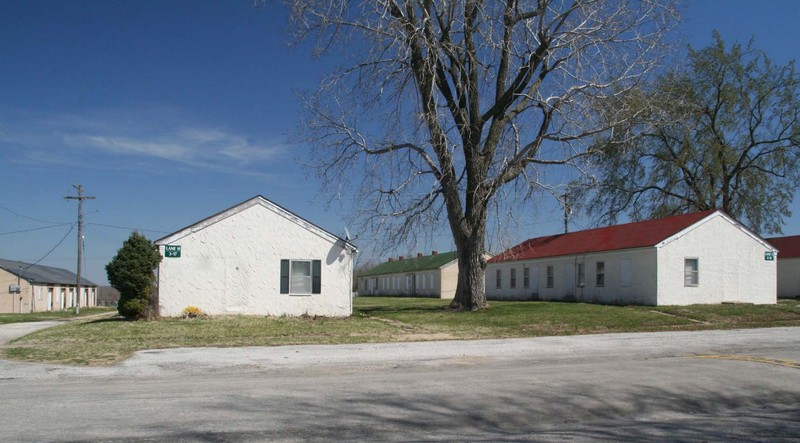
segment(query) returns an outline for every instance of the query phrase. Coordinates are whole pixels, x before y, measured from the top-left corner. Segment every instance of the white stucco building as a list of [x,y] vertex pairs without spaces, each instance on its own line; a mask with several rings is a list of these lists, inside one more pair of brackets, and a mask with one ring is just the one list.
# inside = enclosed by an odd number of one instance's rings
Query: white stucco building
[[257,196],[160,239],[155,242],[164,257],[158,268],[158,293],[161,316],[179,316],[187,306],[195,306],[210,315],[233,314],[287,316],[313,315],[335,317],[349,316],[352,312],[352,270],[356,247],[348,241],[326,231],[261,196]]
[[800,235],[782,237],[768,238],[767,241],[778,249],[777,272],[777,292],[778,296],[783,298],[800,297]]
[[776,248],[721,211],[712,210],[683,215],[530,239],[492,258],[486,268],[486,292],[489,299],[534,300],[571,300],[585,302],[620,304],[669,305],[712,304],[727,302],[745,302],[759,304],[776,304]]
[[399,296],[445,298],[454,298],[458,277],[458,262],[455,251],[442,253],[433,250],[431,255],[426,256],[419,252],[416,257],[404,257],[390,258],[385,262],[374,267],[360,276],[358,283],[359,295],[384,296]]

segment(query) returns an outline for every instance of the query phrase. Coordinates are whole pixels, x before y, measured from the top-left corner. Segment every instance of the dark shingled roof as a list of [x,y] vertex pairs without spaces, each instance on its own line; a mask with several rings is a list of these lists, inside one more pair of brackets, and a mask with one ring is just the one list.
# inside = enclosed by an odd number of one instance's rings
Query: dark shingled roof
[[402,260],[395,260],[378,265],[361,275],[362,277],[369,276],[391,274],[404,273],[437,269],[451,262],[457,258],[455,250],[451,252],[441,253],[436,255],[432,255],[420,257],[406,258]]
[[[41,284],[75,285],[77,277],[75,273],[69,271],[61,268],[57,268],[40,265],[32,265],[27,263],[16,261],[0,259],[0,268],[4,269],[15,276],[19,274],[21,278],[32,283]],[[82,277],[81,282],[81,286],[96,286],[98,285]],[[21,273],[19,267],[22,266]]]

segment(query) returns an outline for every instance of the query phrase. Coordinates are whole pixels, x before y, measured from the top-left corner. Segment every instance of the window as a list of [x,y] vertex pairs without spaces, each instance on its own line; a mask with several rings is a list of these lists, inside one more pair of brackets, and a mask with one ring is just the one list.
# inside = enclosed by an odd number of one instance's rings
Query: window
[[605,279],[605,277],[604,262],[601,261],[596,263],[596,287],[604,287]]
[[296,294],[300,295],[321,294],[321,260],[293,260],[283,259],[281,262],[281,274],[280,293],[285,294]]
[[631,258],[623,258],[620,262],[620,287],[631,287]]
[[547,274],[546,279],[546,287],[549,288],[553,288],[554,286],[554,270],[552,265],[548,265],[546,269]]
[[432,273],[430,274],[429,275],[429,288],[431,289],[435,289],[434,282],[434,274]]
[[577,287],[581,287],[581,288],[585,286],[585,264],[583,263],[578,263],[577,266]]
[[524,289],[528,289],[530,285],[530,268],[524,266],[523,271],[523,285]]
[[496,272],[496,288],[499,289],[502,287],[502,282],[501,269],[497,269]]
[[699,286],[699,259],[695,258],[686,258],[684,266],[684,286]]
[[511,289],[515,289],[516,287],[516,270],[517,269],[514,268],[510,269],[510,287]]

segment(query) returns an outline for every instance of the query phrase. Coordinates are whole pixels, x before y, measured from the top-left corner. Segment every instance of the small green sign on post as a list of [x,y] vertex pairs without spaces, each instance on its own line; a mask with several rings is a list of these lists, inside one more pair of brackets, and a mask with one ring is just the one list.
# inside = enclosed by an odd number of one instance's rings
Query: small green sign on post
[[170,258],[177,258],[181,257],[181,246],[179,245],[165,245],[164,254],[165,257]]
[[774,251],[765,251],[764,256],[764,260],[767,261],[774,261],[775,257]]

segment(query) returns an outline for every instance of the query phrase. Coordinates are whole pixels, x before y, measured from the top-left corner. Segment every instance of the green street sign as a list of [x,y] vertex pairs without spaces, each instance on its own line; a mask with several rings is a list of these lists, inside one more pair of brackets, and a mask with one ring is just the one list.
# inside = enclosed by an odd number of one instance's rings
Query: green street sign
[[179,245],[165,245],[164,254],[165,257],[170,258],[177,258],[181,257],[181,246]]
[[764,256],[764,260],[767,261],[774,261],[775,257],[775,255],[773,251],[765,251]]

